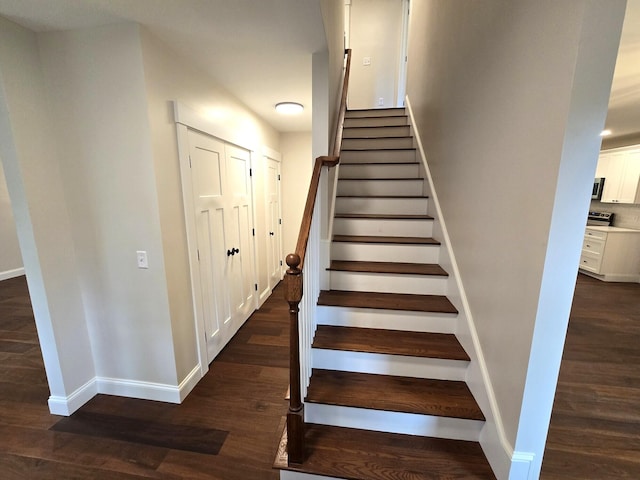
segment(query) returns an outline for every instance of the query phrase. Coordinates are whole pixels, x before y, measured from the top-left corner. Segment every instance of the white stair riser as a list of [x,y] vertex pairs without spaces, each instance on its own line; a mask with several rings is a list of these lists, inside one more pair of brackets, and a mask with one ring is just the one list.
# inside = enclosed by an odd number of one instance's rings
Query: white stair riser
[[369,219],[347,218],[335,218],[333,225],[333,233],[339,235],[391,236],[404,236],[431,237],[433,230],[433,220],[407,219]]
[[406,113],[404,108],[389,108],[387,109],[358,110],[349,110],[345,113],[346,118],[360,118],[375,117],[398,116],[404,116]]
[[416,151],[413,149],[387,150],[389,151],[381,150],[358,151],[356,150],[345,150],[344,145],[340,155],[341,162],[350,163],[392,163],[396,162],[401,163],[412,162],[416,162]]
[[343,179],[338,181],[337,195],[374,196],[419,196],[423,194],[423,180],[419,179],[369,180],[355,180]]
[[362,164],[358,165],[348,164],[340,166],[340,179],[357,178],[369,178],[373,179],[380,178],[420,178],[420,165],[416,163],[410,164],[384,164],[380,165],[372,164]]
[[305,402],[305,421],[309,423],[325,424],[344,427],[388,432],[472,441],[479,441],[479,436],[484,422],[472,420],[405,413],[381,411]]
[[396,355],[388,355],[375,353],[317,349],[312,349],[312,368],[374,374],[389,375],[441,380],[464,381],[466,376],[468,361],[449,360],[433,358],[427,358]]
[[332,242],[331,249],[331,259],[336,260],[367,261],[392,262],[423,263],[438,263],[439,259],[440,247],[437,245],[425,245],[383,244],[369,244],[345,242]]
[[406,137],[396,138],[390,137],[392,138],[344,138],[342,141],[342,149],[392,149],[413,148],[413,137]]
[[335,477],[330,477],[321,475],[317,475],[305,473],[286,470],[280,470],[280,480],[344,480],[343,478]]
[[317,306],[317,321],[319,325],[329,325],[351,327],[389,329],[391,324],[394,330],[439,333],[455,333],[457,328],[457,315],[453,314],[435,313],[391,310],[347,307]]
[[409,275],[370,273],[364,272],[330,271],[330,288],[333,290],[343,290],[369,292],[412,294],[423,295],[421,294],[445,295],[448,277],[444,276]]
[[367,214],[394,214],[417,215],[423,215],[427,214],[428,202],[428,198],[424,197],[418,198],[385,198],[363,197],[337,197],[335,209],[336,213]]
[[401,125],[399,126],[387,126],[365,127],[349,127],[343,129],[343,139],[350,138],[365,138],[388,137],[406,137],[411,135],[410,128],[408,125]]
[[344,127],[356,127],[381,126],[408,125],[408,117],[404,116],[388,116],[386,117],[373,117],[351,118],[345,118]]

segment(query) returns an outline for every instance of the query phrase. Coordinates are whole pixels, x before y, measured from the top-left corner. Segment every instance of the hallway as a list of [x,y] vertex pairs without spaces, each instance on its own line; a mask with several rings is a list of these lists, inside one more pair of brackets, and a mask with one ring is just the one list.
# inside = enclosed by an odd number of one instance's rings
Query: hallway
[[49,415],[47,403],[49,393],[24,276],[0,282],[0,468],[3,480],[26,479],[103,479],[116,480],[149,478],[158,479],[272,480],[279,478],[272,466],[288,403],[284,399],[288,384],[288,323],[287,306],[280,286],[263,307],[252,316],[212,364],[209,371],[181,405],[103,395],[98,395],[71,417]]

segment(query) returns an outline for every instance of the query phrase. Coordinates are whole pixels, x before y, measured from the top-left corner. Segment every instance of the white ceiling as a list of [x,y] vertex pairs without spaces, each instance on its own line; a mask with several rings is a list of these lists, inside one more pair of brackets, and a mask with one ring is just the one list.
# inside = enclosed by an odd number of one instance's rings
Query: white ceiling
[[612,137],[622,136],[640,132],[640,0],[628,0],[627,7],[612,87],[606,124],[606,128],[612,129]]
[[[280,131],[311,131],[311,54],[327,48],[319,0],[0,0],[0,15],[37,32],[94,27],[118,22],[131,21],[142,24],[177,52],[191,59],[255,112]],[[295,117],[276,114],[273,106],[280,101],[294,101],[305,105],[305,112]]]
[[[125,21],[134,21],[143,25],[179,53],[190,58],[249,107],[280,131],[311,131],[311,54],[325,49],[326,45],[319,0],[0,0],[0,14],[36,32],[90,27]],[[627,11],[611,94],[607,124],[615,137],[640,131],[640,0],[628,0]],[[273,108],[276,102],[291,100],[301,103],[306,107],[302,116],[286,117],[276,114]]]

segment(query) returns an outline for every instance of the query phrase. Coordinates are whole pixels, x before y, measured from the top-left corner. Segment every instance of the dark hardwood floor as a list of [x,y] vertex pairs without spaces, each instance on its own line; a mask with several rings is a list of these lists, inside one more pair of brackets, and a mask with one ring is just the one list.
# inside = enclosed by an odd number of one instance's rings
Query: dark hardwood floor
[[[255,480],[279,478],[271,468],[287,405],[284,396],[288,385],[287,350],[287,306],[279,289],[250,319],[212,365],[210,371],[181,405],[99,395],[81,409],[77,424],[63,425],[60,417],[48,414],[47,399],[49,394],[24,276],[0,282],[0,479],[186,479]],[[600,479],[640,479],[640,284],[607,284],[581,275],[578,280],[541,477],[545,480]],[[118,424],[129,420],[136,425],[150,425],[153,433],[132,438],[118,437]],[[211,443],[212,453],[203,453],[180,433],[189,427]]]
[[542,480],[629,479],[640,480],[640,284],[618,283],[605,283],[583,275],[579,275],[561,367],[541,476]]
[[3,480],[22,479],[161,479],[270,480],[280,478],[272,467],[287,408],[285,397],[288,384],[288,307],[279,288],[257,313],[251,317],[211,366],[209,371],[181,405],[98,395],[70,418],[49,415],[47,404],[49,393],[24,276],[0,282],[0,476]]

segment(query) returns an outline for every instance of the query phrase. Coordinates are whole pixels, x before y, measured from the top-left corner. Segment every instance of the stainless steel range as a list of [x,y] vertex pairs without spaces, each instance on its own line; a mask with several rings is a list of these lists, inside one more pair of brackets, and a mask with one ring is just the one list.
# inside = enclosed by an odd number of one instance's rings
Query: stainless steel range
[[587,226],[612,226],[614,214],[609,212],[601,212],[591,211],[588,213]]

